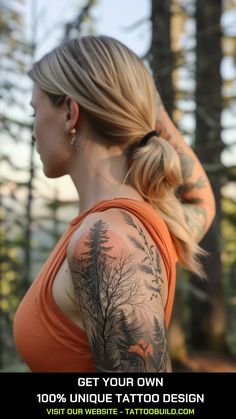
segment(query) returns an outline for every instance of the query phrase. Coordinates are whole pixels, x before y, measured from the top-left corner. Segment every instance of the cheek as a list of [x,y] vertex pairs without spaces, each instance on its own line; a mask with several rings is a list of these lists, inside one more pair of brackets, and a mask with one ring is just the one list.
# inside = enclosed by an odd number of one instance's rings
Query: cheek
[[47,118],[45,118],[43,114],[38,113],[36,116],[34,124],[34,131],[36,138],[37,142],[40,144],[44,143],[50,128],[50,124],[48,124]]
[[63,123],[62,118],[55,114],[51,112],[46,112],[36,115],[34,127],[35,136],[40,145],[48,145],[50,148],[50,145],[62,144],[64,136]]
[[70,140],[64,133],[63,119],[56,116],[50,116],[48,115],[44,117],[39,115],[35,121],[35,133],[37,141],[36,144],[36,148],[40,156],[40,158],[43,164],[43,169],[46,176],[50,178],[56,178],[68,174],[68,168],[71,156],[72,148],[71,150]]

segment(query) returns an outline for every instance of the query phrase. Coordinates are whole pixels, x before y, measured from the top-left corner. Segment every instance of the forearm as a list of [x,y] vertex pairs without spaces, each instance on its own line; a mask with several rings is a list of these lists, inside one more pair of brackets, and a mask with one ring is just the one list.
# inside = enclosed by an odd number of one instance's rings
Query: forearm
[[175,126],[169,117],[162,103],[159,103],[156,128],[160,133],[162,137],[168,141],[172,145],[179,155],[182,171],[183,183],[179,189],[178,192],[179,197],[185,208],[191,215],[189,222],[190,226],[195,230],[195,235],[197,239],[201,239],[208,229],[214,217],[215,211],[215,201],[209,180],[205,171],[199,160],[189,145],[185,141],[178,129]]

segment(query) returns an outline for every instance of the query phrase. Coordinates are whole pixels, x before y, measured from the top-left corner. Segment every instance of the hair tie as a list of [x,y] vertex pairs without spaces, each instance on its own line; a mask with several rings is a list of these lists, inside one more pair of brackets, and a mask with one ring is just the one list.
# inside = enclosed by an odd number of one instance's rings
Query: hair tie
[[143,137],[144,138],[140,140],[138,144],[138,146],[142,146],[146,145],[148,140],[152,137],[155,136],[159,137],[160,135],[160,133],[158,131],[154,130],[150,132]]

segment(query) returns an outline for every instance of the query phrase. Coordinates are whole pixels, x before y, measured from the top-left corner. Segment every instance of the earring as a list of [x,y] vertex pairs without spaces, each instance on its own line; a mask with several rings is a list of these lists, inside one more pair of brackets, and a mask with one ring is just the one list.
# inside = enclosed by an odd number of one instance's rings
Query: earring
[[77,141],[76,143],[77,137],[77,133],[75,127],[70,133],[72,136],[70,143],[73,146],[75,146],[76,150],[79,150],[79,145]]

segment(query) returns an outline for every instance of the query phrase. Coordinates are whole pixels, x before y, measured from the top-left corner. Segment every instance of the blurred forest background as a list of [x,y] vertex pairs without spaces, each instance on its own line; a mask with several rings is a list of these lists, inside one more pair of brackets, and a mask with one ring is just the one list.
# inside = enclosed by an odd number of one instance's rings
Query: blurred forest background
[[[202,242],[203,247],[211,253],[205,264],[208,281],[202,281],[186,272],[179,271],[175,304],[169,336],[174,371],[236,371],[236,65],[236,0],[143,0],[149,9],[149,15],[137,20],[133,11],[133,24],[123,30],[129,33],[148,23],[150,43],[142,58],[152,72],[166,108],[185,137],[195,150],[208,173],[215,193],[217,208],[217,215],[209,232]],[[41,164],[35,155],[34,144],[31,139],[32,121],[28,116],[31,87],[26,72],[39,53],[45,40],[52,39],[52,48],[67,38],[89,34],[99,34],[92,11],[102,0],[73,0],[74,18],[68,21],[58,20],[55,26],[46,24],[44,20],[44,8],[40,0],[1,0],[0,5],[0,72],[1,201],[0,206],[1,225],[0,317],[0,371],[26,371],[25,367],[16,353],[12,337],[12,323],[17,306],[71,218],[77,215],[76,193],[62,198],[58,181],[48,182],[41,172]],[[30,33],[26,34],[26,8],[30,9]],[[63,3],[67,9],[71,0],[65,2],[58,0],[58,7]],[[38,26],[43,35],[38,37]],[[60,27],[60,34],[54,35]],[[227,164],[224,155],[229,157]]]

